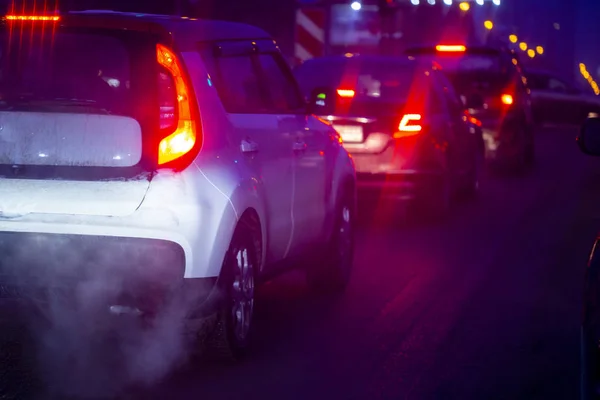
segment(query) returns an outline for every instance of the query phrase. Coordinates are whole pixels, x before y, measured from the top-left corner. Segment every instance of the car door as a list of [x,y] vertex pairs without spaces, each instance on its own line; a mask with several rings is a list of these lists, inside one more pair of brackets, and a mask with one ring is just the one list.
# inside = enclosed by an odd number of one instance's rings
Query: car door
[[272,264],[285,258],[292,236],[292,205],[295,175],[293,165],[292,149],[293,141],[289,134],[281,130],[278,116],[273,110],[268,101],[265,83],[262,79],[257,63],[254,44],[250,40],[220,43],[203,51],[203,57],[214,79],[214,83],[225,108],[234,131],[233,142],[239,152],[240,162],[249,169],[264,189],[266,214],[264,223],[266,224],[267,264]]
[[323,232],[326,212],[326,192],[327,178],[325,162],[325,151],[328,137],[328,133],[322,129],[320,124],[311,123],[310,119],[315,118],[306,114],[307,107],[290,69],[281,56],[279,52],[267,48],[268,51],[261,51],[257,56],[258,61],[268,88],[268,93],[273,109],[277,116],[281,134],[289,138],[292,143],[288,150],[293,157],[295,187],[292,207],[293,213],[293,236],[289,250],[289,255],[294,256],[306,250],[306,248],[320,239]]
[[454,170],[455,172],[462,173],[466,171],[471,167],[473,151],[474,139],[466,122],[466,117],[463,104],[459,96],[455,91],[450,81],[441,74],[435,73],[435,80],[431,82],[436,86],[435,90],[438,94],[439,101],[444,103],[444,113],[447,119],[447,125],[450,131],[450,152]]

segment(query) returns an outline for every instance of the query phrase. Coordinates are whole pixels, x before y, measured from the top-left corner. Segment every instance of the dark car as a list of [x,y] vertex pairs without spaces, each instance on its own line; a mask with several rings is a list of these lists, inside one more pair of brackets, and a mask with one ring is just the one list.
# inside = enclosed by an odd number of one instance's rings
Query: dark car
[[425,66],[407,57],[375,56],[334,56],[311,59],[296,68],[294,72],[302,90],[322,118],[329,120],[340,134],[345,147],[352,155],[356,165],[358,186],[362,195],[373,194],[389,200],[419,200],[410,203],[418,206],[429,215],[441,215],[447,212],[456,193],[475,194],[478,186],[478,163],[483,155],[483,143],[477,120],[468,114],[460,98],[444,75],[434,65]]
[[[585,274],[581,334],[581,399],[587,400],[600,399],[600,234],[598,234],[590,254]],[[586,154],[594,156],[600,156],[600,118],[594,117],[586,120],[577,139],[580,149]]]
[[437,62],[442,68],[466,103],[471,113],[481,121],[486,149],[486,157],[492,166],[506,166],[520,170],[533,163],[535,155],[534,124],[529,90],[517,57],[512,51],[499,47],[489,46],[433,45],[409,48],[406,54],[419,59]]
[[579,87],[575,84],[548,71],[527,69],[525,73],[531,93],[533,112],[534,118],[537,124],[542,125],[579,125],[588,117],[590,113],[600,113],[600,97],[596,96],[589,85],[585,89]]

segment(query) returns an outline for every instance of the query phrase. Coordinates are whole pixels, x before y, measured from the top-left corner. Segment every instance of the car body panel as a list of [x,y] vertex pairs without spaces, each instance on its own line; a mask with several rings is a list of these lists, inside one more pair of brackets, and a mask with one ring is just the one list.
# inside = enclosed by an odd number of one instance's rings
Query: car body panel
[[[337,132],[327,123],[303,111],[293,114],[235,114],[226,112],[215,85],[216,76],[211,76],[197,48],[198,42],[247,40],[272,40],[264,31],[250,26],[223,22],[191,21],[173,17],[103,12],[80,13],[83,22],[90,20],[94,24],[116,27],[129,24],[140,31],[161,32],[162,41],[170,38],[170,44],[181,61],[191,85],[199,112],[201,147],[192,162],[181,170],[159,169],[133,178],[89,180],[59,180],[0,178],[0,235],[12,233],[44,242],[49,235],[60,244],[79,243],[80,248],[73,248],[69,259],[79,265],[88,261],[96,268],[103,268],[86,259],[85,249],[119,246],[119,241],[133,246],[113,254],[104,260],[135,263],[136,239],[159,241],[182,256],[181,265],[175,266],[175,277],[188,282],[203,281],[203,285],[193,285],[213,311],[219,297],[218,278],[233,236],[241,218],[248,213],[255,215],[260,225],[261,252],[260,273],[268,273],[270,266],[303,254],[329,241],[333,227],[333,214],[342,189],[355,191],[355,169],[351,157],[341,144]],[[100,162],[108,163],[104,155],[113,151],[118,142],[104,143],[91,140],[88,147],[80,142],[78,156],[93,155],[95,147],[108,145]],[[158,276],[159,269],[172,267],[156,261],[147,267],[138,266],[132,271]],[[113,128],[97,117],[93,127],[86,127],[90,131]],[[256,142],[258,151],[247,152],[243,141]],[[134,145],[128,144],[129,154],[136,156]],[[151,25],[138,24],[144,20],[150,21]],[[297,143],[306,144],[299,152]],[[63,248],[55,254],[66,254]],[[69,131],[57,126],[56,131]],[[128,143],[135,143],[131,134]]]

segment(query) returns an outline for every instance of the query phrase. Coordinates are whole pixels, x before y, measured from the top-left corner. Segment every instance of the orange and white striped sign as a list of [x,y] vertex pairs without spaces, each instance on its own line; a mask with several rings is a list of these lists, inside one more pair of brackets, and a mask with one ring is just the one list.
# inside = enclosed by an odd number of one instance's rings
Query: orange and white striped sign
[[326,16],[325,12],[322,8],[312,7],[305,7],[297,10],[296,15],[295,44],[294,55],[297,62],[301,62],[307,59],[324,55],[325,47],[325,36]]

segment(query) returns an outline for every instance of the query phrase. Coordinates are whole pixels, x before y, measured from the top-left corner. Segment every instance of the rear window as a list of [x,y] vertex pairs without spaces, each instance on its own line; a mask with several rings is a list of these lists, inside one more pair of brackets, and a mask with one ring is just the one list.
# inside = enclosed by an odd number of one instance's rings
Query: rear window
[[480,54],[446,53],[439,53],[434,55],[430,54],[420,56],[420,59],[424,59],[431,62],[435,61],[448,73],[480,73],[496,74],[504,72],[506,69],[502,62],[501,58],[499,54]]
[[295,75],[304,94],[309,95],[315,87],[326,87],[334,89],[342,88],[354,90],[356,94],[355,98],[380,98],[393,101],[405,99],[411,89],[415,69],[412,65],[401,62],[375,60],[358,60],[342,59],[340,60],[320,60],[308,61],[295,69]]
[[514,82],[517,77],[516,70],[509,57],[500,52],[486,49],[464,53],[458,52],[437,52],[433,49],[421,49],[409,51],[409,53],[418,56],[419,60],[424,60],[428,62],[436,62],[441,66],[444,73],[451,81],[457,91],[463,94],[476,90],[485,93],[495,93],[503,90]]
[[90,33],[75,33],[69,32],[53,33],[49,32],[42,34],[19,34],[4,32],[0,33],[0,107],[14,105],[36,107],[56,107],[60,104],[69,107],[69,112],[79,112],[121,115],[128,116],[132,115],[131,65],[128,50],[125,44],[116,37]]
[[[404,104],[411,93],[416,91],[415,81],[416,67],[402,60],[368,59],[349,59],[310,60],[296,68],[294,72],[303,93],[307,98],[317,89],[328,89],[332,91],[339,89],[349,89],[354,91],[353,101],[347,106],[343,107],[337,106],[335,112],[351,115],[373,116],[391,113],[397,113],[398,105]],[[342,101],[345,105],[349,102]]]

